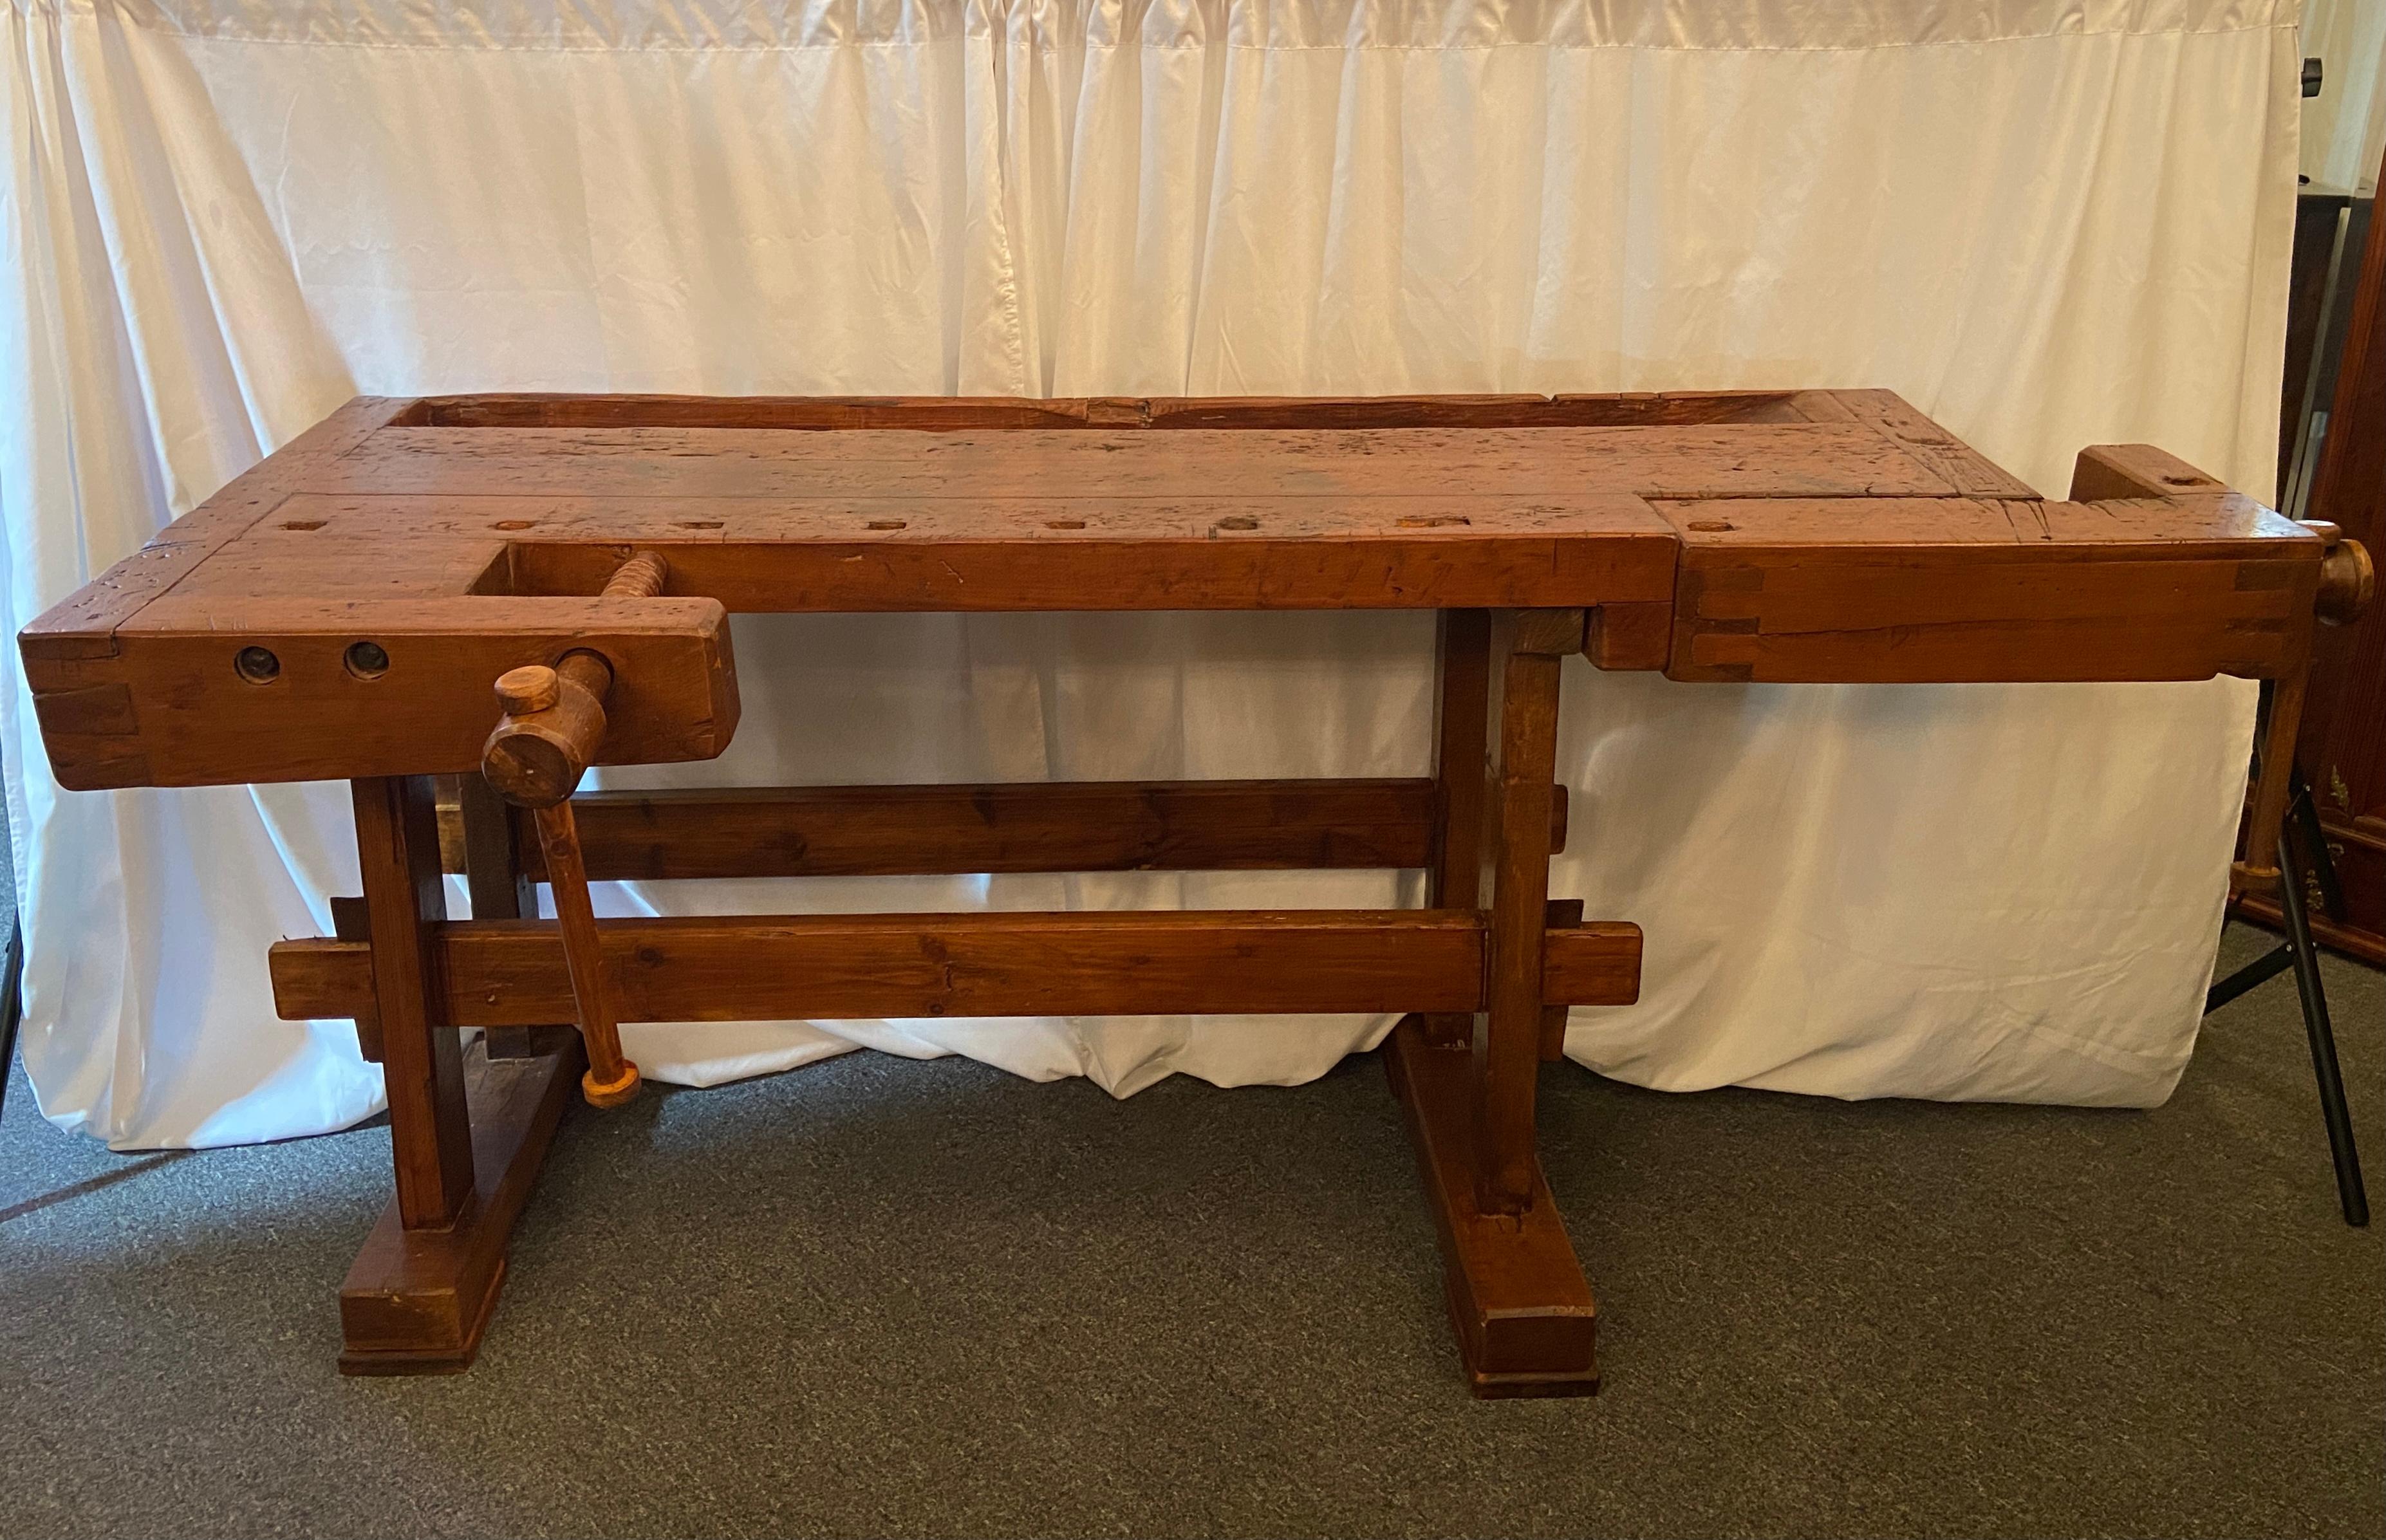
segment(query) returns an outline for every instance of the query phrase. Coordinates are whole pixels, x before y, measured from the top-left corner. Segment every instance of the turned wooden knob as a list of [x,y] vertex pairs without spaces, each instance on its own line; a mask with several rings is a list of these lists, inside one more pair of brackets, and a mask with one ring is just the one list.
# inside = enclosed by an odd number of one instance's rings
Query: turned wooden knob
[[501,709],[509,715],[519,716],[547,709],[556,705],[559,697],[560,681],[555,669],[542,665],[531,665],[511,670],[499,677],[495,685],[495,693]]
[[2323,555],[2315,607],[2316,614],[2324,623],[2342,625],[2360,618],[2375,597],[2377,580],[2373,558],[2359,541],[2340,538]]

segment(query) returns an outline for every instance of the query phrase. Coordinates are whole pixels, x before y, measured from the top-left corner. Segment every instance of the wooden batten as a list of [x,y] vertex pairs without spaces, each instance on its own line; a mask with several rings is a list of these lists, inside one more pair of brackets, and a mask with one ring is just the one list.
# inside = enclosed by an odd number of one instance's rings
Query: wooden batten
[[[1058,783],[733,789],[584,794],[572,801],[589,875],[594,881],[1070,871],[1417,869],[1432,860],[1436,783],[1420,779]],[[526,877],[545,881],[544,857],[527,828],[518,832],[516,859]],[[1562,851],[1565,840],[1566,790],[1553,786],[1552,845]]]
[[[1484,1004],[1485,925],[1477,914],[1433,910],[1309,910],[687,918],[610,920],[599,927],[603,955],[623,1021],[674,1021],[1030,1015],[1331,1013],[1395,1010],[1472,1012]],[[433,933],[450,1026],[530,1026],[571,1018],[572,995],[556,926],[541,921],[448,921]],[[286,1020],[343,1019],[372,1007],[373,949],[367,944],[323,939],[279,943],[270,953],[277,1009]],[[1553,1004],[1617,1005],[1637,999],[1641,938],[1636,925],[1595,923],[1551,931],[1544,948],[1542,994]]]

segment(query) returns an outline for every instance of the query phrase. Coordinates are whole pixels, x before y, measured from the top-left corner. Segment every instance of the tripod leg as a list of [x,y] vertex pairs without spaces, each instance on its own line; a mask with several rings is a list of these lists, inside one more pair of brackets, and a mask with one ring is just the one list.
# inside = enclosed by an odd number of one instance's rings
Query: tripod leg
[[2331,1149],[2343,1219],[2351,1226],[2367,1226],[2369,1217],[2363,1180],[2317,955],[2310,935],[2301,867],[2291,836],[2282,833],[2279,845],[2281,876],[2279,891],[2321,1107]]
[[2292,948],[2283,942],[2270,951],[2215,983],[2208,990],[2204,1008],[2206,1015],[2217,1010],[2292,966]]
[[2323,912],[2332,920],[2342,922],[2345,917],[2343,895],[2312,791],[2299,770],[2294,770],[2291,783],[2290,813],[2301,833],[2315,864],[2312,870],[2320,890]]
[[7,1080],[13,1067],[21,1016],[20,997],[23,958],[21,917],[16,917],[6,945],[5,966],[0,966],[0,1106],[4,1106]]

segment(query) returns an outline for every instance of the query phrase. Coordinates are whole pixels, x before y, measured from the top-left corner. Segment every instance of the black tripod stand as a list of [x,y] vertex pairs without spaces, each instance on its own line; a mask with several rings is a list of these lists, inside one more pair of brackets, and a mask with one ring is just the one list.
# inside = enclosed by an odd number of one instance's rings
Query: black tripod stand
[[14,917],[6,948],[5,960],[0,960],[0,1104],[4,1104],[7,1080],[12,1071],[20,1020],[20,991],[23,956],[21,918]]
[[[2279,946],[2210,986],[2204,1008],[2206,1015],[2291,968],[2294,974],[2345,1223],[2357,1227],[2368,1224],[2368,1207],[2317,953],[2311,935],[2305,883],[2307,870],[2331,919],[2343,919],[2342,896],[2310,789],[2298,771],[2290,768],[2290,814],[2279,835],[2279,905],[2286,935]],[[2264,717],[2268,713],[2270,685],[2263,685]]]

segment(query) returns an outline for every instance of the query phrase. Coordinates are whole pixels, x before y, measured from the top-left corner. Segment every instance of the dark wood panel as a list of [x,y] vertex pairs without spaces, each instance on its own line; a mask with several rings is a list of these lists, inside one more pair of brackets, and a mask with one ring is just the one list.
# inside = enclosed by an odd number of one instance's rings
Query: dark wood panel
[[[2337,844],[2344,846],[2348,923],[2329,929],[2330,944],[2376,961],[2386,954],[2386,603],[2376,603],[2352,625],[2317,627],[2313,639],[2314,664],[2296,756]],[[2310,517],[2333,522],[2378,558],[2386,559],[2386,226],[2373,217],[2361,221],[2366,231],[2327,432],[2307,508]]]
[[[2351,818],[2333,808],[2322,809],[2324,833],[2346,908],[2341,922],[2326,913],[2317,881],[2306,874],[2307,911],[2314,936],[2326,945],[2377,967],[2386,967],[2386,818]],[[2251,893],[2239,898],[2236,913],[2274,928],[2282,928],[2283,919],[2274,897]]]
[[2326,382],[2314,379],[2313,364],[2327,344],[2322,326],[2340,230],[2352,201],[2346,194],[2306,192],[2298,194],[2292,252],[2288,318],[2275,506],[2284,507],[2309,401],[2306,393]]

